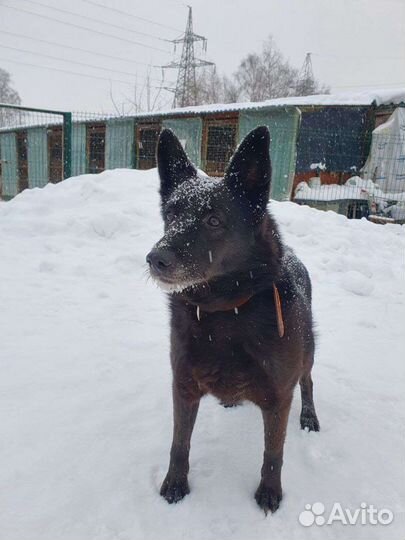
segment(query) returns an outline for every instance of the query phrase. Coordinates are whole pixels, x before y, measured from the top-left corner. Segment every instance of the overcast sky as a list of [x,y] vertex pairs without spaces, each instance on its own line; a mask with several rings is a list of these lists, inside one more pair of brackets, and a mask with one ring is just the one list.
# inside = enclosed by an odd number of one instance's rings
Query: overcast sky
[[[135,75],[139,91],[145,78],[146,65],[161,65],[173,60],[173,46],[166,41],[178,37],[185,28],[187,13],[186,3],[168,0],[0,0],[0,66],[10,72],[15,88],[19,91],[24,105],[69,110],[102,112],[112,111],[111,92],[116,103],[120,104],[133,96]],[[368,86],[405,86],[405,0],[193,0],[194,31],[207,37],[208,49],[205,58],[215,62],[219,71],[232,74],[243,56],[250,52],[260,50],[263,42],[269,34],[273,35],[280,49],[293,65],[301,68],[306,52],[312,52],[315,76],[335,92],[363,90]],[[155,79],[152,84],[159,85],[160,69],[153,68],[151,75]],[[167,70],[167,83],[175,79],[176,72]],[[167,92],[165,98],[169,107],[172,97]],[[66,46],[92,51],[86,52],[71,49]],[[126,13],[119,13],[108,8],[118,9]]]

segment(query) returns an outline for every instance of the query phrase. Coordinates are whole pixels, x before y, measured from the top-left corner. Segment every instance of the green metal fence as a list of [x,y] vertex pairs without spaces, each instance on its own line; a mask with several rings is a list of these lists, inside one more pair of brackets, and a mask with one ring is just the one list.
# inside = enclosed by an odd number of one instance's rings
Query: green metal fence
[[50,181],[59,181],[70,176],[72,172],[72,112],[33,108],[7,104],[0,104],[0,196],[4,199],[12,198],[19,192],[26,188],[42,187]]
[[113,118],[108,121],[106,125],[105,162],[106,169],[123,168],[134,168],[135,164],[135,126],[134,119],[130,118]]
[[296,107],[265,110],[250,111],[241,111],[239,119],[239,139],[241,140],[253,129],[259,125],[264,125],[268,126],[271,136],[271,144],[270,151],[272,166],[271,198],[278,200],[289,200],[291,196],[293,185],[295,169],[296,153],[296,148],[300,116],[300,111]]
[[[156,166],[155,151],[159,131],[165,127],[172,129],[181,142],[191,160],[199,167],[214,175],[222,175],[229,158],[236,146],[251,130],[260,125],[268,125],[271,135],[272,184],[271,198],[282,201],[289,200],[323,209],[332,209],[351,217],[362,217],[374,213],[392,217],[405,213],[405,108],[398,108],[388,122],[373,132],[371,150],[363,145],[370,142],[373,125],[349,124],[345,130],[335,118],[340,118],[338,111],[315,109],[319,116],[315,127],[304,122],[305,110],[295,107],[267,107],[243,109],[229,113],[214,112],[189,115],[140,115],[136,117],[116,117],[86,113],[73,113],[0,104],[0,198],[10,199],[26,188],[42,187],[49,182],[58,182],[68,177],[118,168],[150,168]],[[356,118],[359,114],[348,111],[346,116]],[[357,167],[347,167],[353,162]]]

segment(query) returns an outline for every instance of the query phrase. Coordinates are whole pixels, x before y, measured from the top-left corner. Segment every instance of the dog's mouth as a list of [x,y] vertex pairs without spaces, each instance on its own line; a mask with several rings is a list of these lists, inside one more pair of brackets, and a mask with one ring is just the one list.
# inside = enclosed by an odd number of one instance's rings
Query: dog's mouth
[[189,279],[169,279],[162,276],[158,276],[151,273],[151,276],[156,285],[164,291],[170,293],[180,293],[184,292],[189,289],[191,290],[196,288],[200,286],[205,283],[205,280],[197,279],[193,280]]
[[161,251],[155,247],[151,251],[146,257],[146,260],[149,265],[149,273],[156,285],[166,292],[173,293],[179,293],[184,292],[189,289],[194,290],[199,286],[207,282],[207,280],[203,272],[194,265],[187,265],[177,260],[177,256],[175,251],[166,249]]

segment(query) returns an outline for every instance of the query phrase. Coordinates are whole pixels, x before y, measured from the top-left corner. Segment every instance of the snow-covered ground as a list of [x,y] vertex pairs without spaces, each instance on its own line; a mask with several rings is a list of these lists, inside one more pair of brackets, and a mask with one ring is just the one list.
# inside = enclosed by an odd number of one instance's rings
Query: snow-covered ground
[[[316,404],[323,431],[310,434],[299,430],[299,397],[297,392],[289,423],[283,472],[284,500],[278,512],[265,518],[252,497],[259,480],[263,443],[261,413],[251,405],[226,410],[209,397],[202,403],[193,438],[191,456],[191,494],[179,504],[169,506],[157,493],[166,470],[171,434],[171,399],[167,310],[164,296],[145,276],[144,257],[161,232],[155,171],[115,171],[70,179],[58,185],[24,192],[12,201],[0,205],[0,306],[1,350],[0,536],[2,540],[116,540],[313,539],[399,539],[404,536],[405,473],[404,466],[405,368],[404,228],[396,225],[380,226],[288,203],[271,203],[284,237],[306,263],[312,275],[318,344],[314,374]],[[391,525],[330,525],[303,527],[297,519],[307,503],[323,502],[328,512],[335,501],[354,511],[363,502],[395,512]]]

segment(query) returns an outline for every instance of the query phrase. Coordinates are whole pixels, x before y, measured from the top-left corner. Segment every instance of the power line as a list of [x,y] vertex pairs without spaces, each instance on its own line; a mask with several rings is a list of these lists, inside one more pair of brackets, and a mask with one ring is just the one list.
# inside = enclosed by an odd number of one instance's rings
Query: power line
[[[68,74],[79,76],[111,82],[116,82],[128,85],[133,87],[136,82],[130,82],[125,80],[106,77],[94,75],[87,74],[73,71],[60,68],[45,66],[38,64],[34,64],[17,60],[13,60],[2,58],[0,58],[1,61],[6,62],[19,64],[32,67],[49,70],[52,71],[56,71]],[[161,88],[159,87],[152,87],[153,88]]]
[[140,35],[152,38],[161,41],[166,41],[165,39],[157,36],[136,30],[129,29],[116,24],[91,17],[84,15],[76,13],[63,9],[59,8],[33,0],[23,0],[27,3],[54,10],[63,14],[73,15],[82,19],[90,20],[92,22],[103,24],[112,27],[129,32],[136,33]]
[[175,28],[171,26],[159,23],[146,18],[141,17],[124,11],[117,8],[102,5],[97,3],[92,0],[81,0],[84,2],[95,6],[101,8],[107,9],[107,10],[116,12],[125,16],[140,20],[160,27],[167,28],[173,30],[177,32],[182,32],[182,30]]
[[[0,43],[0,47],[1,47],[20,52],[23,52],[38,56],[41,56],[55,60],[70,63],[101,70],[108,72],[114,72],[120,74],[127,75],[131,77],[137,76],[136,74],[130,72],[108,68],[104,67],[73,60],[69,60],[55,56],[29,50],[10,46]],[[150,76],[150,80],[161,82],[161,80]]]
[[150,64],[143,62],[126,59],[121,57],[100,52],[81,48],[46,40],[40,38],[36,38],[22,34],[15,33],[7,31],[2,28],[1,33],[34,41],[45,43],[45,44],[73,50],[87,53],[95,55],[125,62],[132,64],[137,64],[146,66],[150,66]]
[[83,30],[88,31],[107,37],[113,38],[133,45],[137,45],[154,50],[170,54],[169,51],[152,46],[143,44],[143,43],[127,39],[127,38],[120,37],[87,27],[72,23],[67,22],[53,17],[41,14],[36,13],[22,8],[18,8],[2,3],[0,6],[17,11],[22,12],[42,18],[60,23],[65,25],[74,27]]
[[109,81],[117,82],[129,85],[129,86],[133,86],[134,83],[128,81],[99,76],[86,74],[60,68],[45,66],[38,64],[34,64],[17,60],[13,60],[1,58],[0,60],[6,62],[15,63],[28,66],[33,67],[50,70],[51,71],[56,71],[69,74],[77,75],[90,78],[102,80]]
[[120,74],[128,75],[132,77],[134,76],[134,73],[130,73],[130,72],[107,68],[86,63],[78,61],[71,60],[67,60],[63,58],[43,53],[36,52],[26,49],[9,46],[0,43],[0,47],[6,48],[11,50],[15,50],[15,51],[27,53],[38,56],[41,56],[55,60],[70,63],[101,70],[109,72],[114,72]]
[[322,58],[333,58],[351,60],[362,60],[366,59],[371,60],[397,60],[404,61],[405,57],[404,56],[400,57],[390,56],[348,56],[331,54],[315,53],[310,53],[313,55]]

